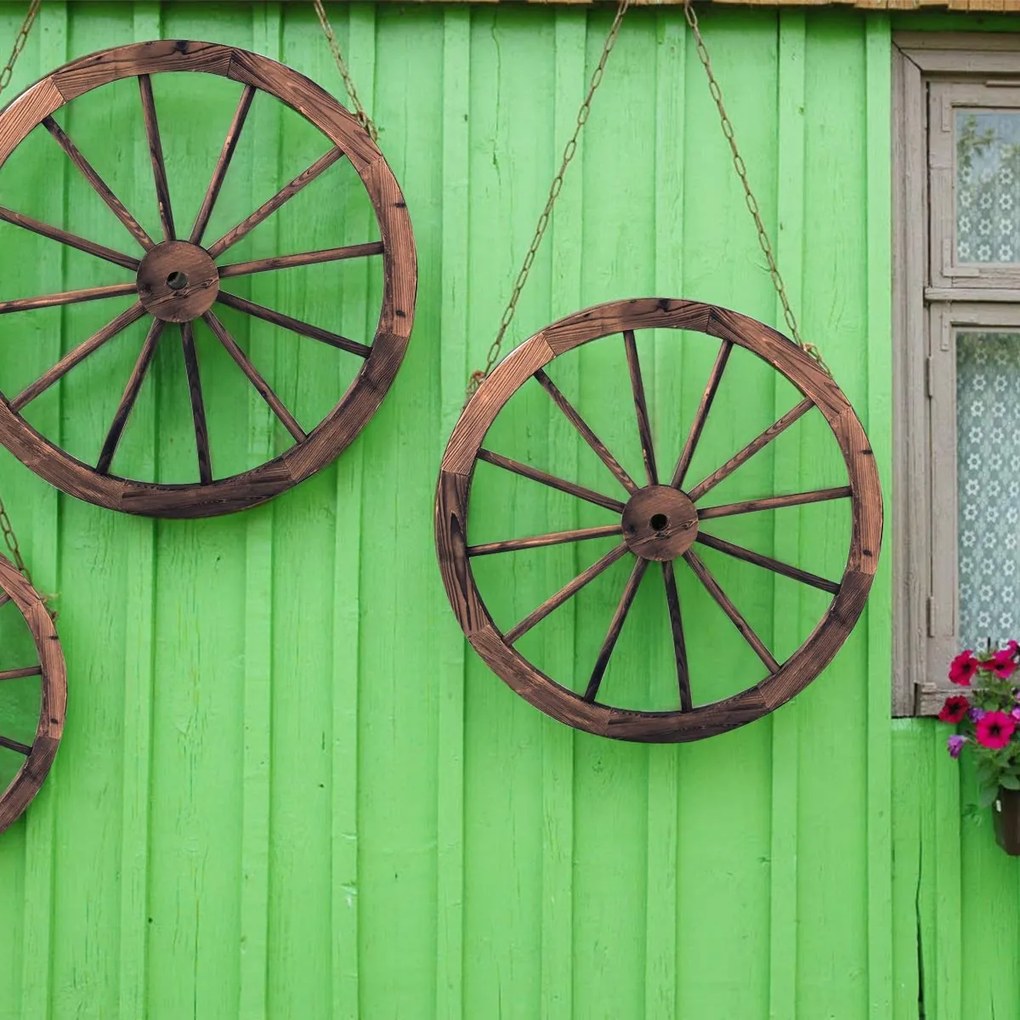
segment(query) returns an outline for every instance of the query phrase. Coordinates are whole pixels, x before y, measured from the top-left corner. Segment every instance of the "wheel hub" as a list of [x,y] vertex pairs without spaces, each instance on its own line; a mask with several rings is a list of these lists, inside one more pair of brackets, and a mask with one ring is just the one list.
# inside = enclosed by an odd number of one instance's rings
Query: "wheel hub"
[[694,542],[698,532],[698,517],[696,508],[686,494],[669,486],[653,485],[636,491],[625,506],[622,521],[624,539],[633,552],[644,559],[663,561],[671,560],[683,554]]
[[148,312],[165,321],[179,323],[190,321],[204,314],[214,304],[219,288],[219,275],[213,259],[201,247],[182,241],[169,241],[153,246],[142,260],[137,273],[138,296]]

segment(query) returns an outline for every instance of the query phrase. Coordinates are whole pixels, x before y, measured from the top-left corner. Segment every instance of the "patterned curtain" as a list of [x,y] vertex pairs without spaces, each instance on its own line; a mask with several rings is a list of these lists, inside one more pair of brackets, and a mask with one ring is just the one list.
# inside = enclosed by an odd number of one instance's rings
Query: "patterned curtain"
[[958,332],[957,339],[957,427],[959,611],[958,636],[962,648],[983,649],[989,640],[994,646],[1010,638],[1020,639],[1020,472],[1020,403],[1014,399],[1020,379],[1020,333]]
[[957,260],[962,263],[1013,262],[1020,259],[1020,115],[1012,111],[994,112],[961,109],[956,112],[956,192]]

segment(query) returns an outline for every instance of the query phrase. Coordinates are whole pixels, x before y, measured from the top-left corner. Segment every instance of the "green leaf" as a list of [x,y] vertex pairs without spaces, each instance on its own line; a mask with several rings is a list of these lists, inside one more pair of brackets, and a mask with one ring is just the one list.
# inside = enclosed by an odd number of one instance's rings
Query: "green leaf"
[[1020,777],[1012,773],[1006,772],[999,777],[1000,784],[1003,788],[1013,790],[1020,790]]
[[998,797],[998,786],[987,786],[983,785],[979,791],[978,803],[980,807],[987,808],[992,806]]

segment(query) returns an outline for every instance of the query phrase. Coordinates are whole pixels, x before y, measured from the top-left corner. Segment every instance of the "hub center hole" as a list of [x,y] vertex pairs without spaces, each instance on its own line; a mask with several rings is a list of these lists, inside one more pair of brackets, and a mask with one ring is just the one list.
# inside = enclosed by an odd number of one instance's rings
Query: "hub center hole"
[[663,530],[668,525],[668,519],[666,515],[661,513],[656,513],[650,517],[650,524],[653,529],[657,531]]
[[179,271],[175,271],[168,276],[166,280],[167,286],[172,290],[177,291],[185,288],[188,284],[188,279],[187,275]]

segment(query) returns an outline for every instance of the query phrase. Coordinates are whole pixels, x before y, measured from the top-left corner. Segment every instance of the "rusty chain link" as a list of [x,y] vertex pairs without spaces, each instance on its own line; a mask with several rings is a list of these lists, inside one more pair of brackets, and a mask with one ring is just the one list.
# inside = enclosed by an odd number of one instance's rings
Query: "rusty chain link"
[[471,373],[466,392],[466,400],[470,398],[497,362],[505,334],[513,318],[520,295],[527,279],[547,227],[553,207],[562,187],[566,170],[576,154],[578,140],[590,113],[593,98],[603,79],[606,64],[618,37],[623,18],[630,4],[630,0],[620,0],[615,16],[604,44],[601,56],[591,78],[588,90],[579,109],[573,134],[565,146],[559,170],[553,180],[545,206],[539,218],[533,239],[515,282],[509,302],[503,314],[495,339],[489,349],[484,368]]
[[9,85],[17,59],[25,45],[40,8],[42,0],[31,0],[26,16],[16,39],[9,58],[0,75],[0,94]]
[[[38,14],[42,0],[31,0],[25,19],[17,36],[9,58],[0,75],[0,95],[6,89],[11,80],[15,64],[27,41],[29,34]],[[15,566],[28,582],[34,586],[30,573],[22,555],[17,537],[2,498],[0,498],[0,531],[13,559]]]
[[691,0],[684,0],[684,14],[693,35],[698,55],[707,75],[710,93],[719,113],[722,130],[731,150],[734,167],[743,187],[746,205],[752,215],[757,232],[759,244],[768,264],[770,276],[782,305],[784,317],[794,342],[818,364],[831,378],[831,372],[814,344],[804,341],[800,333],[797,321],[789,301],[784,282],[779,270],[770,240],[761,215],[760,208],[750,184],[746,166],[738,148],[733,127],[725,107],[721,90],[713,72],[710,57],[701,34],[697,17]]
[[317,15],[347,92],[355,111],[356,117],[369,134],[374,142],[378,142],[378,131],[362,104],[326,13],[322,0],[313,0]]

